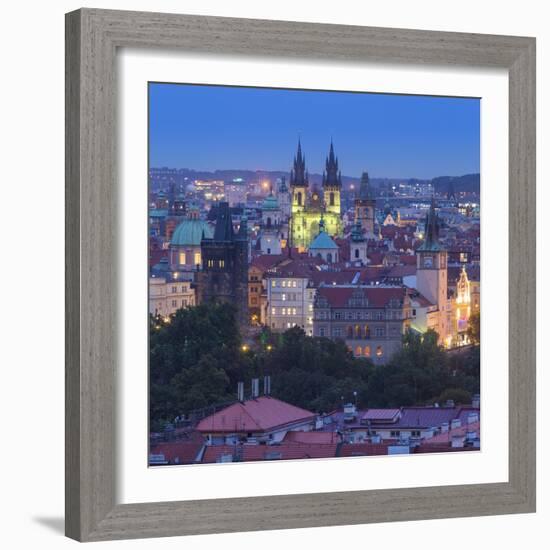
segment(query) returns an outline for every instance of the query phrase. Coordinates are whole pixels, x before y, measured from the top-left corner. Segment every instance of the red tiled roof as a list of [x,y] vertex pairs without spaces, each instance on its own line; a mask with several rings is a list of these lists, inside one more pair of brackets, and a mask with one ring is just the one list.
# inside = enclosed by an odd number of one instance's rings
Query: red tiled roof
[[[369,301],[369,307],[380,308],[385,307],[392,299],[403,300],[407,291],[404,287],[360,287]],[[328,286],[319,288],[317,294],[327,300],[331,307],[347,307],[348,301],[352,296],[355,291],[357,291],[358,287],[332,287]]]
[[388,443],[354,443],[342,445],[339,451],[338,456],[342,457],[363,456],[386,455],[388,454],[387,447],[388,449]]
[[468,424],[461,425],[461,427],[451,429],[447,432],[439,434],[425,440],[426,443],[445,443],[450,442],[453,436],[465,436],[467,432],[474,431],[479,437],[480,423],[479,421]]
[[261,270],[265,271],[272,268],[284,260],[287,257],[283,254],[279,255],[273,255],[265,254],[253,258],[250,264],[250,267],[256,267]]
[[166,460],[171,464],[190,464],[196,462],[197,456],[204,443],[201,437],[201,440],[164,442],[151,445],[150,450],[150,454],[163,454]]
[[314,419],[316,415],[312,412],[289,404],[272,397],[261,396],[256,399],[235,403],[200,421],[197,427],[198,432],[213,433],[224,432],[229,433],[240,432],[255,433],[268,431],[277,427]]
[[417,261],[416,256],[417,255],[409,254],[402,254],[399,256],[399,260],[402,265],[407,265],[416,266]]
[[331,458],[336,456],[337,444],[314,444],[286,443],[284,442],[277,445],[239,445],[235,446],[229,445],[215,445],[207,446],[202,461],[204,463],[214,463],[219,461],[223,455],[240,456],[241,461],[280,460],[318,458]]
[[288,431],[283,441],[286,443],[294,442],[292,443],[317,444],[335,444],[339,442],[340,438],[336,432],[326,431]]

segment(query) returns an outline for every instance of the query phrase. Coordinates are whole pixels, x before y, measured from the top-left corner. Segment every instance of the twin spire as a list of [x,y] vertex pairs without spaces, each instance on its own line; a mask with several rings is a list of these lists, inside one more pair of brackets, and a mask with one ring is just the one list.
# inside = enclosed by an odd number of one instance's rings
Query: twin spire
[[[338,167],[338,158],[335,156],[333,143],[331,138],[329,154],[326,158],[325,169],[323,172],[323,187],[327,186],[336,187],[341,187],[341,173]],[[308,186],[308,182],[309,176],[305,166],[305,155],[302,153],[301,142],[299,138],[297,152],[293,161],[293,167],[290,173],[290,186]]]

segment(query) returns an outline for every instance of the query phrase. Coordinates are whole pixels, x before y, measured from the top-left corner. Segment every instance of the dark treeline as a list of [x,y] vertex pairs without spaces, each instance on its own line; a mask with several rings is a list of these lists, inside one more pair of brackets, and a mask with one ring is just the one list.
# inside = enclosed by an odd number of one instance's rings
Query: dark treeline
[[233,306],[226,304],[207,304],[179,310],[167,320],[160,317],[150,317],[150,410],[151,428],[157,429],[177,416],[205,407],[236,400],[236,382],[243,381],[248,387],[252,378],[271,375],[271,394],[285,401],[316,412],[329,412],[341,406],[343,402],[357,402],[358,407],[394,407],[441,402],[451,398],[457,403],[468,404],[473,393],[479,393],[479,346],[458,354],[447,354],[437,343],[437,333],[430,331],[421,336],[410,331],[404,336],[402,349],[383,366],[376,366],[368,359],[354,357],[343,341],[307,337],[301,329],[295,327],[280,335],[263,331],[252,345],[243,345]]

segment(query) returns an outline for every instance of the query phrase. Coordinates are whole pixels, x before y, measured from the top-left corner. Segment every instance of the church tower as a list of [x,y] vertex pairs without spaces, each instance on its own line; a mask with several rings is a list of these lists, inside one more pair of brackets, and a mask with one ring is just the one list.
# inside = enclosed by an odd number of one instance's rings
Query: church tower
[[438,330],[440,341],[444,341],[450,333],[448,325],[447,312],[447,252],[439,242],[439,220],[435,210],[435,203],[433,198],[426,220],[426,228],[424,242],[416,251],[417,259],[417,290],[433,304],[437,306],[439,315]]
[[290,173],[290,182],[292,201],[291,210],[293,214],[295,213],[304,211],[306,204],[306,199],[308,184],[308,175],[305,166],[305,157],[302,153],[300,140],[299,139],[297,153],[294,158],[293,167]]
[[369,236],[374,236],[375,204],[375,200],[372,195],[369,180],[369,176],[367,172],[363,172],[361,177],[359,191],[357,194],[354,205],[355,207],[355,221],[360,224],[362,230]]
[[363,265],[367,265],[368,261],[367,253],[368,249],[368,244],[363,232],[360,222],[356,221],[351,232],[350,245],[350,260],[355,263],[360,261]]
[[325,170],[323,173],[323,188],[325,212],[337,214],[339,217],[341,213],[341,189],[342,185],[341,180],[341,173],[338,166],[338,160],[334,153],[334,148],[331,140],[329,155],[326,159]]

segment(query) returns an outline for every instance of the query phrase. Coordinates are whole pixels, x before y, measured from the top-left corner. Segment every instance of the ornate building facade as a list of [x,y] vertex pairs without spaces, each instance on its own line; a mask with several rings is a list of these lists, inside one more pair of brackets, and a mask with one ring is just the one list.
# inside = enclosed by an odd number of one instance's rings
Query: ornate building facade
[[319,232],[319,222],[323,216],[326,232],[332,236],[340,236],[342,231],[341,210],[341,174],[339,170],[337,157],[335,156],[332,141],[329,154],[326,160],[322,183],[322,191],[314,186],[310,192],[308,173],[306,169],[305,156],[302,152],[300,140],[290,175],[291,217],[290,229],[291,245],[300,249],[307,249]]

